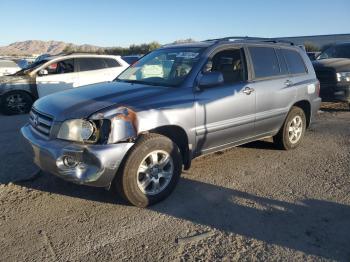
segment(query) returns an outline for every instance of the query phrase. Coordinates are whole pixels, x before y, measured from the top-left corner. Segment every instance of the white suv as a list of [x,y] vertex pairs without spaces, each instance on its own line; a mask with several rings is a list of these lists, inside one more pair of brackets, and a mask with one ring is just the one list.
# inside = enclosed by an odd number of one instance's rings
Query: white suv
[[25,113],[29,111],[34,100],[41,97],[54,93],[91,84],[111,81],[129,66],[120,56],[81,54],[71,54],[54,57],[47,57],[35,62],[27,67],[12,75],[0,77],[0,103],[5,113],[8,114]]

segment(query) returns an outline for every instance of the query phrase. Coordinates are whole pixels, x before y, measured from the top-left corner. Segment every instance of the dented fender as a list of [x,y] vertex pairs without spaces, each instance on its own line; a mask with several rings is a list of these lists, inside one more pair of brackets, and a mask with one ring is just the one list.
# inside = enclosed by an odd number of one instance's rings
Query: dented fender
[[[94,114],[89,118],[92,120],[110,120],[110,130],[108,140],[108,144],[135,140],[139,135],[164,126],[177,126],[181,127],[184,119],[189,116],[193,116],[192,108],[188,108],[188,114],[180,115],[178,114],[176,109],[168,109],[158,110],[154,109],[144,110],[138,112],[135,110],[128,107],[121,106],[114,109],[110,109]],[[185,129],[190,145],[194,142],[194,133]]]
[[138,126],[136,113],[133,110],[126,107],[118,107],[118,108],[104,112],[95,114],[90,117],[90,119],[95,120],[110,120],[110,130],[107,143],[112,144],[124,141],[135,139],[138,135]]

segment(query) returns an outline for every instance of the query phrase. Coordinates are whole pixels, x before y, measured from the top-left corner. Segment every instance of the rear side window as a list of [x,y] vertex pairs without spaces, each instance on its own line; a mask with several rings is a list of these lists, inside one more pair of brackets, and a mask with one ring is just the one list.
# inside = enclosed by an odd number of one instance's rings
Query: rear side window
[[275,48],[276,52],[279,62],[281,75],[285,75],[289,74],[288,69],[285,58],[283,54],[281,49],[276,49]]
[[306,68],[303,60],[299,53],[296,51],[288,49],[282,49],[282,53],[283,53],[287,63],[289,70],[290,74],[298,74],[307,73]]
[[250,47],[248,48],[250,53],[253,65],[255,74],[255,78],[262,78],[275,76],[281,74],[278,59],[275,51],[274,48],[264,47]]
[[79,58],[78,61],[80,71],[87,71],[103,69],[107,68],[107,64],[103,58]]
[[104,60],[108,68],[118,67],[121,65],[114,59],[105,58]]

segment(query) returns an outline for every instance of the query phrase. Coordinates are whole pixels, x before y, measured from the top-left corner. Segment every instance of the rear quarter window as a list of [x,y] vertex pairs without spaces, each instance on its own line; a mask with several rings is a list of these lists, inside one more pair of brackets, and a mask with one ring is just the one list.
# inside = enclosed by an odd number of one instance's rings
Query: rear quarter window
[[282,53],[283,53],[287,63],[290,74],[300,74],[307,73],[307,70],[304,62],[301,56],[297,51],[288,49],[282,49]]
[[108,68],[110,68],[119,67],[120,65],[115,59],[105,58],[104,61],[105,59],[105,63],[106,63]]
[[87,71],[95,70],[104,69],[108,67],[107,62],[106,64],[105,59],[101,58],[79,58],[77,59],[79,66],[79,70],[80,72]]
[[248,47],[249,51],[252,61],[254,70],[255,78],[263,78],[276,76],[281,74],[281,72],[278,59],[275,51],[274,48],[266,47]]

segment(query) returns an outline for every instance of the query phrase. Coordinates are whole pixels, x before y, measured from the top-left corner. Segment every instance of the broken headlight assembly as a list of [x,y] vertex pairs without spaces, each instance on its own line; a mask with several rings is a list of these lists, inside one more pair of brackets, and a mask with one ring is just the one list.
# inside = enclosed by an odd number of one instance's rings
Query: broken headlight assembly
[[138,123],[136,112],[129,108],[121,106],[113,109],[109,109],[104,112],[100,112],[93,115],[89,118],[95,121],[102,121],[100,139],[101,143],[113,144],[119,142],[132,141],[137,137]]
[[98,141],[100,134],[99,129],[94,121],[87,120],[81,119],[70,119],[72,120],[67,120],[63,122],[60,128],[58,133],[57,138],[61,139],[66,140],[85,143],[95,143]]

